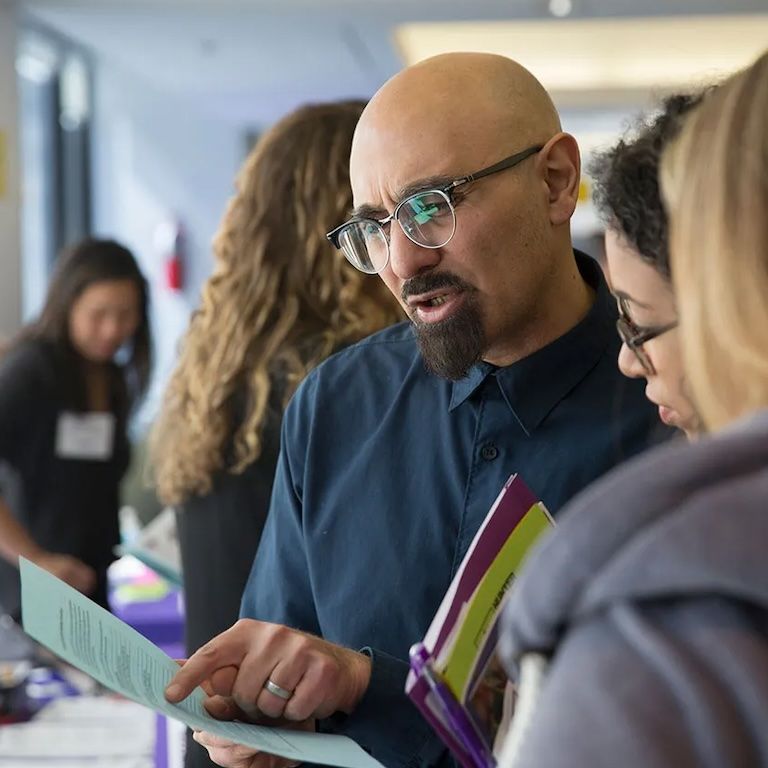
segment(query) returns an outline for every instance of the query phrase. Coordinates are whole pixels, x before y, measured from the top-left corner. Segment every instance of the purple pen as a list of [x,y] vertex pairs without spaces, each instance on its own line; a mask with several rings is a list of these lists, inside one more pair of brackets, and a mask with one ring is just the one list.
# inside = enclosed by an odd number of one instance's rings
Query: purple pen
[[440,707],[447,722],[453,730],[456,737],[471,758],[476,768],[496,768],[495,758],[477,731],[468,714],[433,667],[431,655],[423,643],[416,643],[410,650],[410,666],[416,676],[425,680]]

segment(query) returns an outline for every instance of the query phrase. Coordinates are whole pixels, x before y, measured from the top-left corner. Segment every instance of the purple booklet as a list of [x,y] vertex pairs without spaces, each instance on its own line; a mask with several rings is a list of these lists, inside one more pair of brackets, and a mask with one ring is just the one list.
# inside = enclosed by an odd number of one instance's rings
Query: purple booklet
[[494,744],[511,711],[514,695],[504,672],[495,655],[498,623],[507,592],[525,556],[541,534],[553,527],[551,517],[518,475],[512,475],[505,484],[474,538],[423,640],[412,649],[411,658],[412,671],[406,685],[406,692],[440,736],[466,768],[488,768],[494,765]]

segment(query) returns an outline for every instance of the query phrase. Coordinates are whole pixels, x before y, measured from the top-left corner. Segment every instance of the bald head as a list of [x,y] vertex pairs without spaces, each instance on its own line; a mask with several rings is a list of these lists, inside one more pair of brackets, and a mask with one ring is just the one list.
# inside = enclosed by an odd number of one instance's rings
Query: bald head
[[[452,53],[437,56],[405,69],[387,82],[370,101],[361,118],[352,151],[353,174],[360,163],[367,164],[378,151],[406,158],[411,153],[423,155],[426,146],[438,144],[443,148],[452,147],[452,160],[470,164],[463,169],[468,171],[530,145],[543,144],[560,130],[560,122],[553,103],[544,88],[528,70],[510,59],[496,55],[472,53]],[[468,156],[460,157],[465,149]]]
[[422,354],[431,370],[448,378],[461,378],[479,358],[504,366],[563,334],[585,313],[590,300],[588,288],[580,277],[571,246],[569,223],[577,202],[580,164],[576,140],[561,131],[558,115],[548,94],[528,70],[504,57],[481,54],[459,53],[435,57],[401,71],[380,89],[363,112],[353,139],[350,172],[355,208],[347,235],[357,248],[372,250],[380,261],[380,276],[414,321]]

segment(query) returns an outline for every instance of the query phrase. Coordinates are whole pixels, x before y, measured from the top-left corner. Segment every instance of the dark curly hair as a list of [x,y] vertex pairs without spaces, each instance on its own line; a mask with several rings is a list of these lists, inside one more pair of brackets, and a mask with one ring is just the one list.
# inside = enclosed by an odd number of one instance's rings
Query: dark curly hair
[[597,155],[589,167],[589,172],[595,181],[593,198],[599,214],[607,226],[621,234],[642,258],[666,277],[670,278],[667,216],[661,199],[658,176],[661,156],[664,149],[677,134],[682,124],[682,117],[700,102],[704,92],[688,94],[679,94],[666,98],[662,103],[660,112],[649,121],[644,120],[612,148]]

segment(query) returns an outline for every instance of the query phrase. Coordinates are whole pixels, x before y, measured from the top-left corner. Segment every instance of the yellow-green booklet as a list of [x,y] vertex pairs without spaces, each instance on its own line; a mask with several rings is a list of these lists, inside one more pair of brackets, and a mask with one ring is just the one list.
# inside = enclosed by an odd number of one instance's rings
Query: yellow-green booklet
[[412,650],[412,672],[407,681],[406,692],[466,768],[492,768],[495,748],[512,707],[513,694],[505,672],[496,658],[498,626],[506,596],[526,556],[540,537],[554,525],[551,516],[518,475],[512,475],[501,491],[472,542],[442,602],[424,639]]

